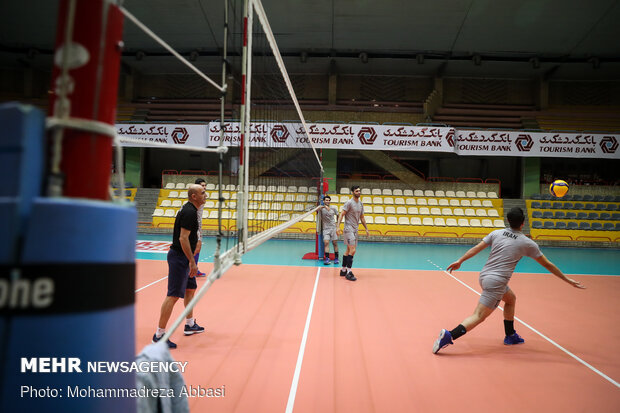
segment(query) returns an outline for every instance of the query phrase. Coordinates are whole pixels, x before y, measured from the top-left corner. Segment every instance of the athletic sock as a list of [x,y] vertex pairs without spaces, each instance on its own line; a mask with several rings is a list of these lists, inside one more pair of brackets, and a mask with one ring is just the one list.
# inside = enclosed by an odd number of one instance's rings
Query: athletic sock
[[450,332],[452,339],[456,339],[466,334],[466,328],[461,324],[458,325],[458,326],[451,331]]
[[157,328],[156,335],[157,338],[161,338],[165,333],[165,329],[159,328]]
[[504,327],[506,336],[509,336],[515,333],[514,326],[514,320],[504,320]]
[[193,326],[195,323],[195,319],[193,318],[186,318],[186,325],[190,326],[188,327],[193,327]]
[[334,254],[334,259],[337,260],[338,260],[338,251],[335,251]]
[[325,252],[324,254],[324,258],[325,260],[329,259],[329,252]]

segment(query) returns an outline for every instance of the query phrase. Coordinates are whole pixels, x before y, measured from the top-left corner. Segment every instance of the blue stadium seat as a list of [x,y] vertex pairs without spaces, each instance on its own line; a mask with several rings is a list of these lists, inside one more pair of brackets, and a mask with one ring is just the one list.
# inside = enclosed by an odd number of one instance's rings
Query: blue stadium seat
[[562,198],[566,201],[571,201],[573,199],[572,196],[573,195],[568,194],[566,195]]
[[602,195],[594,195],[593,197],[593,201],[596,202],[602,202],[604,200],[604,196]]
[[575,230],[578,229],[579,226],[577,222],[572,222],[572,221],[567,223],[567,229],[571,230]]
[[610,220],[611,218],[611,214],[607,213],[603,212],[605,213],[601,213],[599,217],[600,220]]
[[544,209],[551,209],[551,203],[549,202],[542,202],[541,204],[541,208]]
[[598,222],[594,222],[593,224],[592,222],[591,229],[594,230],[601,230],[603,229],[603,225],[602,224]]
[[592,212],[588,214],[588,218],[586,219],[593,220],[598,220],[599,218],[599,214],[595,212]]
[[577,214],[574,212],[570,211],[566,213],[566,219],[577,219]]
[[588,214],[584,212],[581,212],[577,213],[577,219],[579,220],[583,220],[588,219]]
[[615,225],[615,229],[616,231],[620,231],[620,223],[616,223]]
[[563,203],[561,202],[553,202],[552,205],[552,209],[562,209],[563,207]]
[[586,203],[584,209],[589,210],[594,210],[596,209],[595,204],[591,203]]
[[532,228],[542,229],[543,227],[542,222],[540,221],[533,221],[532,224]]
[[589,202],[593,201],[593,198],[595,198],[591,195],[587,194],[583,196],[583,201],[585,202]]
[[612,215],[611,219],[614,220],[620,220],[620,213],[612,213]]
[[576,194],[577,195],[573,195],[572,198],[573,201],[582,201],[583,199],[582,195]]
[[555,229],[565,229],[567,228],[567,224],[564,222],[560,221],[555,224]]
[[564,202],[563,207],[563,209],[573,209],[573,204],[570,202]]
[[598,204],[596,205],[596,209],[597,211],[606,210],[607,208],[607,204],[600,203],[602,204]]
[[603,200],[605,202],[614,202],[614,198],[616,198],[612,195],[606,195]]
[[614,211],[618,210],[618,206],[617,204],[609,203],[611,204],[607,204],[607,211]]
[[578,202],[574,204],[574,209],[579,210],[580,210],[584,209],[584,204]]
[[544,224],[544,229],[554,229],[555,227],[555,226],[554,222],[549,221],[545,221]]
[[532,214],[532,218],[536,218],[541,219],[543,218],[542,212],[538,211],[533,211]]
[[546,194],[546,193],[541,195],[542,200],[547,200],[549,201],[553,199],[554,198],[550,195],[552,194]]
[[614,231],[615,229],[614,224],[612,223],[604,223],[603,226],[603,230],[608,231]]
[[543,211],[542,218],[545,219],[552,219],[554,218],[553,213],[552,211]]
[[556,211],[554,215],[554,218],[557,219],[565,219],[566,217],[565,212],[563,211]]
[[580,222],[579,225],[579,229],[582,230],[590,230],[590,224],[587,222]]
[[541,209],[541,203],[536,201],[533,201],[531,204],[531,208],[534,209]]
[[614,201],[615,202],[620,202],[620,195],[616,195]]

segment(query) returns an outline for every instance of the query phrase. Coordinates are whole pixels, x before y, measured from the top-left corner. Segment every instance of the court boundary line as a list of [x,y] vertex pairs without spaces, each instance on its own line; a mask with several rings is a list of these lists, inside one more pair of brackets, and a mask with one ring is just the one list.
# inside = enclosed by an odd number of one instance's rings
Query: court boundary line
[[136,293],[142,290],[159,282],[169,277],[167,276],[166,276],[162,278],[142,287],[141,287],[134,291],[134,293]]
[[[515,316],[514,318],[525,326],[574,359],[617,387],[620,387],[620,383],[616,382],[615,380],[608,376],[604,373],[582,359],[563,347],[519,318]],[[450,273],[446,271],[431,261],[427,260],[430,263],[435,266],[441,271],[460,283],[461,284],[481,297],[481,293],[480,293]],[[503,312],[504,308],[500,306],[498,306]]]
[[287,413],[291,413],[293,410],[302,365],[310,324],[320,276],[321,267],[317,267],[317,271],[313,291],[308,310],[303,334],[298,355],[294,374],[285,411]]

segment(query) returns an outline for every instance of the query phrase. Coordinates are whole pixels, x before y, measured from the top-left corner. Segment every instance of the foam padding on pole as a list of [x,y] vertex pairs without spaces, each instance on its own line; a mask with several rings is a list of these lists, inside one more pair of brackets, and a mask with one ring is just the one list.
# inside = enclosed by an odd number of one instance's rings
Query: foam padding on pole
[[[34,202],[30,221],[24,237],[24,245],[20,265],[3,270],[20,278],[9,278],[15,286],[18,281],[29,288],[30,294],[23,293],[16,302],[20,305],[10,305],[0,308],[5,330],[4,352],[5,362],[1,364],[3,379],[3,396],[0,402],[0,411],[15,411],[16,406],[25,411],[129,412],[136,410],[135,399],[130,397],[69,397],[69,391],[95,389],[135,389],[136,380],[133,372],[97,373],[89,371],[87,362],[133,362],[135,358],[135,338],[134,318],[136,210],[132,207],[125,207],[97,201],[39,198]],[[81,372],[21,372],[23,360],[42,357],[79,359]],[[64,397],[20,397],[25,385],[27,389],[57,389]]]

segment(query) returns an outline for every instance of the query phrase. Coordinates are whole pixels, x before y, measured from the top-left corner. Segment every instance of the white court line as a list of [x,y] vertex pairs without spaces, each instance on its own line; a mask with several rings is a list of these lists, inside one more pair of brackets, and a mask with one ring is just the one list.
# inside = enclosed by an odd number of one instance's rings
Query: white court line
[[144,289],[161,281],[169,277],[167,276],[164,277],[151,283],[136,290],[135,289],[135,293],[136,293]]
[[294,375],[285,412],[290,413],[292,412],[296,395],[303,358],[310,324],[319,279],[321,267],[318,267],[311,300],[309,306],[305,326],[299,351]]
[[[617,387],[620,387],[620,383],[617,382],[613,379],[591,365],[577,356],[560,345],[537,330],[522,320],[515,316],[514,318],[528,328],[571,357],[577,361],[590,369]],[[473,292],[480,296],[482,294],[477,291],[468,285],[440,267],[428,259],[427,261],[435,266],[440,270],[454,279]],[[497,306],[499,307],[503,312],[503,308],[501,306]]]

